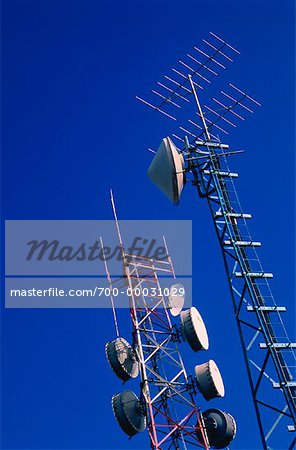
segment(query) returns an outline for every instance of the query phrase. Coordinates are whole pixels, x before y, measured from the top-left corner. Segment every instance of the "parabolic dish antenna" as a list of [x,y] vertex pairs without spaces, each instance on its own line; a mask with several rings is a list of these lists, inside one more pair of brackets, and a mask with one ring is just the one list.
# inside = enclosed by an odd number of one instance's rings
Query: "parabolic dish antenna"
[[170,201],[176,204],[178,203],[185,183],[184,164],[184,160],[183,155],[178,152],[177,148],[170,138],[166,137],[162,141],[148,169],[147,174],[151,181],[168,197]]
[[185,302],[185,290],[184,286],[180,283],[176,283],[171,286],[168,298],[168,308],[172,316],[178,316],[181,312]]
[[126,381],[130,378],[136,378],[139,373],[139,366],[136,357],[135,353],[130,344],[123,338],[119,338],[107,343],[105,348],[108,361],[111,367],[117,376],[124,381]]
[[209,341],[207,331],[201,315],[195,307],[191,307],[191,308],[181,312],[180,316],[181,322],[181,331],[184,338],[188,343],[192,349],[192,350],[196,352],[200,350],[208,350],[209,346]]
[[146,426],[146,418],[143,409],[140,404],[139,400],[135,393],[129,390],[126,390],[121,393],[115,394],[112,398],[112,406],[115,417],[120,427],[127,435],[132,436],[136,434],[145,430]]
[[[236,423],[233,417],[228,413],[222,411],[218,409],[209,409],[202,413],[209,441],[210,447],[217,449],[222,449],[229,445],[234,438],[236,433]],[[197,431],[197,436],[200,441],[203,442],[200,430]]]
[[225,393],[224,385],[222,377],[218,368],[216,364],[213,360],[209,360],[208,362],[200,365],[195,366],[195,372],[197,384],[199,390],[206,400],[210,400],[214,398],[220,397],[224,397]]

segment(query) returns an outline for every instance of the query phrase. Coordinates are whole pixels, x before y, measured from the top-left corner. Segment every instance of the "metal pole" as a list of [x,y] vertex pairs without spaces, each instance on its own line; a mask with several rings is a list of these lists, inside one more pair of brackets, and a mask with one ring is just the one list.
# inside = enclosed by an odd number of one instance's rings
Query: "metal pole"
[[197,95],[192,78],[190,74],[188,74],[188,77],[194,97],[198,110],[200,116],[203,124],[205,133],[207,138],[207,140],[211,141],[210,135],[208,130],[203,112]]

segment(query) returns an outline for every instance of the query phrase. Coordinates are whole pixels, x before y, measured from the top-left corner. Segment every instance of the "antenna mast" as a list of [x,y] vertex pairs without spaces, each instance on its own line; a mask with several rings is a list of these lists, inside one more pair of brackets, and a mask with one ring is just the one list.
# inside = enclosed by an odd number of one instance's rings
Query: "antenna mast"
[[[203,112],[196,88],[203,88],[194,81],[201,70],[208,75],[213,64],[226,68],[220,61],[233,60],[226,54],[226,50],[239,53],[235,48],[211,32],[212,37],[219,41],[217,45],[203,39],[203,43],[215,51],[210,55],[196,47],[193,48],[206,58],[202,63],[190,54],[186,55],[198,65],[197,69],[186,63],[179,61],[190,73],[172,69],[180,78],[178,80],[165,76],[173,84],[169,86],[158,83],[170,93],[160,105],[151,107],[157,111],[161,108],[166,114],[171,114],[172,104],[181,100],[188,101],[190,93],[195,100],[199,121],[188,119],[189,127],[179,126],[179,130],[185,133],[185,138],[180,137],[176,132],[171,136],[181,142],[183,147],[180,152],[170,138],[165,138],[157,151],[147,174],[155,184],[175,203],[179,202],[184,183],[179,183],[177,165],[182,163],[183,171],[190,178],[200,197],[207,200],[222,253],[249,382],[263,448],[267,450],[280,438],[281,449],[284,444],[290,450],[295,447],[296,439],[289,434],[296,431],[296,406],[295,355],[296,344],[289,339],[283,320],[282,315],[287,309],[283,306],[278,306],[272,294],[268,281],[274,274],[264,271],[257,252],[262,244],[251,237],[247,222],[251,219],[251,215],[243,210],[233,181],[239,175],[231,171],[228,165],[228,156],[240,152],[228,152],[229,145],[222,143],[218,136],[213,134],[215,129],[224,134],[229,134],[220,124],[236,127],[233,119],[244,120],[243,112],[253,113],[252,105],[261,105],[246,93],[230,83],[227,91],[221,89],[222,99],[213,98],[213,103],[219,106],[218,111],[206,104],[207,116]],[[164,144],[170,157],[159,162],[164,153]],[[174,160],[174,168],[169,172],[170,162]],[[150,102],[143,101],[150,106]]]
[[202,108],[201,107],[197,94],[197,93],[192,80],[192,77],[189,73],[188,77],[192,91],[195,101],[195,102],[197,106],[198,112],[203,124],[205,134],[208,141],[211,141],[211,139],[206,123]]
[[[158,259],[127,251],[123,245],[112,192],[111,200],[124,263],[124,271],[121,286],[126,286],[129,310],[132,325],[131,344],[125,339],[119,336],[106,344],[106,355],[109,363],[114,372],[122,381],[130,383],[140,375],[140,389],[139,396],[129,389],[114,395],[112,399],[113,412],[120,428],[130,437],[148,428],[151,450],[188,450],[194,448],[223,448],[231,442],[236,432],[235,421],[231,415],[218,409],[208,409],[202,413],[195,400],[198,391],[207,400],[224,396],[224,385],[218,368],[212,359],[195,367],[195,376],[188,375],[179,348],[181,343],[186,341],[195,353],[209,348],[208,336],[203,320],[195,307],[183,310],[185,289],[180,283],[176,283],[176,276],[165,238],[162,236],[165,252],[164,258]],[[105,264],[108,281],[111,286],[113,281]],[[173,283],[167,289],[168,278],[172,279]],[[177,305],[174,296],[178,301]]]

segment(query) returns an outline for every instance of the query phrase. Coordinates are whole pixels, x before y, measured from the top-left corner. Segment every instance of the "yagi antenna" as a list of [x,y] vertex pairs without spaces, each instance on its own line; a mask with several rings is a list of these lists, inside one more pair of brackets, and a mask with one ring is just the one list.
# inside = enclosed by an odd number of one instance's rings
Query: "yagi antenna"
[[[244,114],[253,112],[254,106],[261,106],[259,102],[231,82],[226,89],[220,91],[220,95],[212,98],[212,103],[202,105],[197,92],[211,82],[209,77],[218,75],[219,69],[225,69],[228,62],[232,63],[239,52],[236,48],[217,35],[211,32],[210,37],[214,42],[203,39],[202,44],[208,48],[204,50],[194,45],[194,56],[189,53],[186,55],[190,61],[179,59],[180,68],[171,68],[174,75],[164,76],[165,82],[157,82],[158,88],[151,90],[152,94],[163,100],[155,105],[155,101],[136,96],[136,99],[158,112],[176,122],[178,121],[176,114],[186,101],[187,105],[193,97],[197,108],[196,117],[186,119],[190,125],[178,125],[178,129],[172,133],[172,137],[184,144],[184,137],[179,135],[180,130],[188,136],[190,145],[196,140],[204,137],[209,141],[219,141],[219,134],[228,135],[230,129],[236,128],[239,122],[245,120]],[[153,149],[149,149],[151,153],[156,153]]]
[[[185,133],[189,138],[189,142],[191,143],[205,135],[208,140],[217,140],[217,136],[212,134],[221,132],[224,136],[229,134],[229,128],[236,128],[239,122],[245,120],[242,114],[254,113],[253,106],[261,106],[261,104],[242,90],[230,83],[227,89],[220,91],[221,99],[212,97],[213,105],[209,106],[205,104],[201,106],[194,84],[190,84],[197,108],[196,114],[198,119],[187,119],[186,128],[180,124],[177,129]],[[174,132],[171,136],[184,144],[184,139]],[[190,81],[192,75],[188,75]]]
[[[222,90],[220,91],[226,100],[228,104],[223,103],[215,98],[213,98],[214,103],[221,107],[217,110],[216,110],[204,104],[204,108],[210,113],[208,120],[210,129],[218,123],[216,122],[222,121],[234,127],[238,126],[232,121],[237,118],[244,121],[242,114],[246,111],[253,114],[253,106],[261,106],[261,104],[253,98],[243,91],[235,86],[229,82],[229,86],[231,90],[231,95],[227,93]],[[230,115],[233,114],[232,120],[230,120]],[[229,104],[229,99],[231,101]]]
[[[203,49],[196,46],[193,47],[193,54],[187,53],[184,59],[179,59],[178,64],[182,67],[173,67],[171,70],[174,74],[164,75],[164,81],[157,81],[157,87],[151,90],[152,94],[151,100],[136,96],[138,100],[155,110],[175,121],[177,120],[172,112],[165,109],[172,106],[174,110],[180,110],[184,102],[189,103],[192,92],[192,83],[195,88],[203,90],[207,84],[211,84],[210,76],[217,76],[220,69],[225,69],[227,63],[234,61],[234,57],[240,52],[227,42],[215,34],[211,32],[209,40],[203,39],[202,44],[205,48]],[[155,104],[155,96],[163,100]],[[192,77],[190,82],[188,74]]]

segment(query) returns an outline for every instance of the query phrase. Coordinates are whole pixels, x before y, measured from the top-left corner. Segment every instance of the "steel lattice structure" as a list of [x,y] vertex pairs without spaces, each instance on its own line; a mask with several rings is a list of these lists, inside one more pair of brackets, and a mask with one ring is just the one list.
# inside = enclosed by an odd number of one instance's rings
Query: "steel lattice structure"
[[[252,216],[242,210],[233,180],[238,175],[229,169],[227,160],[219,144],[212,147],[210,140],[201,145],[195,146],[188,145],[188,170],[193,176],[193,184],[197,188],[199,196],[207,199],[213,221],[221,248],[240,338],[241,342],[261,437],[264,450],[268,448],[268,441],[280,419],[284,416],[288,419],[287,425],[292,432],[295,425],[295,412],[296,392],[292,372],[295,368],[295,344],[289,340],[282,318],[285,308],[277,306],[269,286],[268,278],[272,278],[272,274],[264,272],[256,248],[260,246],[260,242],[254,241],[250,234],[247,223]],[[276,415],[273,423],[268,426],[264,421],[261,409],[271,409]],[[283,393],[285,404],[277,393],[266,389],[266,382],[275,391],[279,391]],[[208,155],[199,159],[200,155],[199,150],[202,146],[207,149]],[[291,440],[291,449],[296,441]],[[193,155],[198,156],[196,160]]]
[[[202,424],[202,416],[195,403],[192,379],[188,376],[179,350],[178,335],[171,322],[170,316],[163,296],[159,274],[165,274],[174,277],[174,272],[169,255],[164,260],[160,261],[143,258],[141,256],[124,254],[125,258],[128,262],[125,269],[127,283],[132,293],[130,311],[133,327],[134,344],[137,349],[141,369],[142,391],[147,406],[148,426],[150,441],[152,449],[184,449],[196,447],[208,448],[205,430]],[[152,292],[156,291],[156,295],[151,294],[144,296],[137,297],[133,294],[140,286],[143,292]],[[196,432],[199,427],[203,436],[202,443],[197,439]]]
[[[136,254],[127,253],[124,248],[117,219],[112,192],[111,198],[122,254],[124,273],[122,278],[112,278],[105,259],[105,267],[108,281],[111,291],[111,298],[117,334],[119,336],[118,328],[112,293],[114,286],[127,288],[129,293],[129,308],[132,325],[133,347],[136,353],[140,368],[140,400],[147,422],[151,449],[158,450],[200,448],[209,449],[207,434],[201,411],[195,402],[196,387],[191,376],[188,376],[179,350],[180,332],[172,323],[164,295],[160,276],[175,278],[175,274],[171,258],[168,252],[165,238],[163,238],[166,254],[161,260],[152,259]],[[101,237],[101,249],[105,248]]]
[[[183,156],[184,168],[187,178],[197,190],[200,197],[207,200],[221,249],[229,286],[253,400],[263,449],[272,449],[272,437],[284,428],[291,433],[289,449],[295,448],[296,439],[292,437],[296,427],[296,385],[294,376],[295,370],[295,343],[291,342],[285,328],[282,315],[287,309],[283,306],[278,306],[272,294],[268,280],[274,275],[264,271],[256,249],[262,244],[251,237],[247,223],[251,218],[251,214],[245,212],[241,206],[234,182],[239,175],[231,171],[228,165],[229,156],[240,152],[230,152],[228,145],[222,143],[214,130],[227,134],[229,133],[216,122],[236,126],[229,118],[244,120],[242,112],[253,112],[249,103],[260,104],[243,91],[231,84],[229,85],[239,97],[221,90],[224,101],[213,98],[215,105],[219,107],[217,111],[205,104],[202,109],[197,91],[202,87],[196,81],[196,75],[202,78],[200,71],[208,76],[210,72],[218,74],[212,70],[212,66],[226,68],[217,57],[233,62],[225,51],[230,49],[239,54],[235,48],[216,35],[211,33],[219,45],[203,40],[214,52],[210,55],[196,47],[193,48],[206,58],[202,63],[188,53],[191,63],[178,62],[189,71],[171,69],[179,78],[164,77],[173,84],[168,86],[161,83],[157,84],[170,94],[163,95],[162,103],[156,106],[137,96],[139,100],[173,120],[178,120],[171,113],[173,106],[180,108],[180,101],[189,102],[190,98],[194,99],[197,110],[195,119],[187,121],[193,129],[189,130],[181,125],[178,129],[185,133],[185,139],[173,132],[172,137],[183,143],[179,153]],[[192,60],[198,65],[192,68]]]

